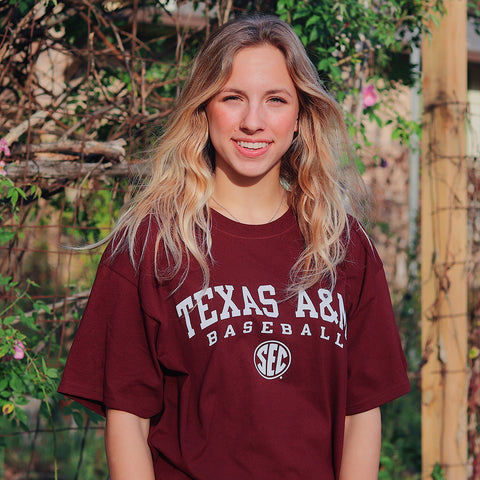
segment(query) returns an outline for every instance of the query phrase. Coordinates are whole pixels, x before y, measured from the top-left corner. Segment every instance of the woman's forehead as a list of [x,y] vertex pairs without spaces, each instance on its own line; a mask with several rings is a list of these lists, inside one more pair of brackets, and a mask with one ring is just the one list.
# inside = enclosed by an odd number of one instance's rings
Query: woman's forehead
[[289,72],[285,58],[282,52],[277,47],[267,44],[251,47],[246,47],[238,51],[234,56],[229,74],[223,88],[226,84],[234,89],[241,89],[243,85],[257,85],[262,84],[267,88],[272,90],[282,88],[287,89],[293,87],[293,81]]

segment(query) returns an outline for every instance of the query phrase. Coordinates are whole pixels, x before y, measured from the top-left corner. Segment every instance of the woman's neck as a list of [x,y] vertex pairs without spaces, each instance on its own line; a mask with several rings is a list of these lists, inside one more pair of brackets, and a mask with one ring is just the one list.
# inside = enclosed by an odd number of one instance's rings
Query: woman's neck
[[259,182],[246,186],[235,185],[230,182],[224,182],[219,178],[215,177],[215,183],[214,192],[210,201],[210,207],[231,219],[238,222],[248,224],[265,224],[275,220],[284,214],[288,208],[288,201],[286,192],[279,182],[269,185],[263,182]]

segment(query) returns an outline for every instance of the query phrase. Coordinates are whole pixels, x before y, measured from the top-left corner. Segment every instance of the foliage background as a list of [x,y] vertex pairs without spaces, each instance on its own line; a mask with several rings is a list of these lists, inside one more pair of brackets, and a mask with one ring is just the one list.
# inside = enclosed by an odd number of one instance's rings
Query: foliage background
[[[399,91],[416,83],[414,66],[408,61],[412,46],[419,44],[429,22],[443,9],[441,0],[426,4],[418,0],[370,1],[221,0],[204,2],[166,1],[11,0],[0,3],[0,320],[0,477],[5,479],[36,478],[107,478],[101,419],[54,393],[62,368],[87,298],[100,252],[74,252],[64,246],[90,244],[107,234],[121,208],[141,179],[142,168],[171,110],[192,56],[209,33],[228,18],[247,12],[275,13],[291,23],[304,43],[325,84],[343,105],[360,164],[363,170],[367,157],[371,164],[383,165],[368,134],[368,124],[390,129],[393,141],[408,147],[411,136],[420,133],[420,126],[401,113],[396,102]],[[410,368],[413,393],[385,408],[381,479],[418,479],[420,470],[420,415],[418,381],[420,367],[418,281],[413,270],[404,289],[392,293]],[[477,325],[479,305],[472,299],[472,325]],[[416,257],[415,244],[406,252],[413,262]],[[474,465],[477,454],[473,440],[471,450]],[[371,92],[374,101],[366,102],[365,92]]]

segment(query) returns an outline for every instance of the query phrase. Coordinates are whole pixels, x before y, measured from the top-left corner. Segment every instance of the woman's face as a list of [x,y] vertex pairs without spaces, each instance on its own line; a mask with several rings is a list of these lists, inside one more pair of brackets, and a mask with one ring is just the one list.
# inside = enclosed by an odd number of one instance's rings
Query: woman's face
[[231,74],[225,86],[208,103],[206,109],[210,138],[215,150],[215,162],[216,170],[221,169],[231,181],[238,185],[247,184],[266,178],[276,181],[279,177],[281,159],[290,146],[297,128],[299,104],[295,86],[288,72],[282,52],[270,44],[242,49],[235,56]]

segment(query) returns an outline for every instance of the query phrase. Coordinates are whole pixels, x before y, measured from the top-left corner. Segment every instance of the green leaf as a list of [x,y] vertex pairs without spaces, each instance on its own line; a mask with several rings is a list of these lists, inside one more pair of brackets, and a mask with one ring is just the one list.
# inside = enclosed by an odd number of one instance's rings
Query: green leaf
[[13,232],[2,230],[0,232],[0,245],[3,245],[9,242],[15,237],[15,233]]
[[90,420],[96,424],[103,422],[105,419],[103,416],[97,413],[90,410],[88,410],[87,413]]
[[26,194],[23,190],[24,189],[18,188],[16,188],[16,190],[20,196],[24,199],[27,199],[27,195]]
[[18,191],[15,189],[11,189],[7,196],[9,198],[13,207],[15,207],[16,204],[18,200]]
[[53,368],[48,368],[46,372],[47,377],[51,379],[55,379],[59,377],[59,373],[57,369]]
[[313,43],[314,42],[318,39],[319,35],[318,33],[318,29],[316,26],[311,29],[309,37],[309,43]]
[[48,406],[45,399],[43,397],[40,406],[40,413],[43,418],[49,418],[50,416],[50,414]]
[[42,368],[42,372],[46,374],[47,368],[46,361],[45,363],[45,359],[43,356],[41,359]]
[[74,411],[72,412],[74,420],[76,424],[79,428],[83,428],[84,424],[84,419],[81,413],[77,411]]
[[[33,305],[34,310],[37,312],[43,311],[49,314],[51,314],[51,309],[45,302],[38,300],[36,300]],[[38,285],[34,284],[34,282],[31,284],[38,287]]]
[[365,165],[359,156],[355,156],[355,162],[359,172],[362,176],[365,171]]
[[445,480],[444,473],[444,472],[439,463],[437,462],[434,466],[433,470],[430,476],[434,480]]
[[23,396],[20,396],[15,398],[15,403],[16,405],[20,405],[22,406],[27,405],[30,401],[30,400]]
[[29,2],[20,0],[19,2],[18,0],[18,7],[22,15],[26,15],[30,9],[30,7]]
[[19,407],[20,408],[15,408],[15,417],[19,422],[21,426],[24,430],[28,430],[28,418],[24,410]]
[[320,20],[320,17],[317,15],[313,15],[308,18],[308,19],[305,26],[308,28],[314,26],[316,27],[316,23],[317,25]]
[[64,405],[62,408],[62,413],[65,415],[72,415],[72,410],[69,405]]
[[0,391],[0,397],[1,397],[5,399],[10,399],[11,393],[12,392],[8,389]]
[[0,380],[0,391],[3,391],[8,385],[8,380],[7,378],[3,378],[1,379]]
[[369,120],[371,121],[375,121],[379,127],[382,127],[383,125],[383,123],[380,117],[374,112],[370,112],[369,115]]
[[23,393],[24,389],[24,383],[20,377],[16,374],[12,373],[9,383],[10,386],[14,393]]
[[436,28],[438,28],[439,27],[441,18],[437,15],[431,15],[431,17],[430,17]]
[[16,319],[18,317],[14,316],[6,316],[8,317],[4,317],[1,322],[2,324],[7,326],[12,324]]

